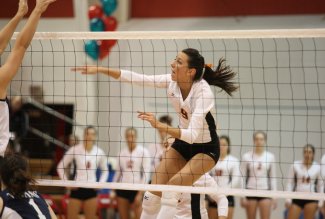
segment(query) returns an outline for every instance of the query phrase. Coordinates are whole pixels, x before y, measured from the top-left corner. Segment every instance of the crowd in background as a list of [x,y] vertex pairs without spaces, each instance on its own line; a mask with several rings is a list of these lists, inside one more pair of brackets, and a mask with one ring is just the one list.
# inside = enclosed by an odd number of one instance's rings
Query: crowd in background
[[[261,130],[253,133],[253,147],[251,151],[244,153],[240,159],[231,154],[231,141],[229,136],[224,135],[220,136],[220,157],[218,163],[209,173],[217,183],[220,188],[244,188],[254,190],[277,190],[276,158],[272,153],[266,150],[267,134]],[[168,150],[174,140],[165,133],[159,133],[160,141],[155,144],[150,144],[148,148],[137,143],[137,130],[131,127],[126,129],[125,136],[127,147],[121,150],[117,158],[117,165],[113,181],[127,183],[150,183],[150,175],[155,169],[164,155],[164,151]],[[99,181],[107,181],[107,157],[103,151],[96,146],[96,131],[95,127],[90,126],[85,129],[83,140],[79,142],[77,137],[71,136],[72,147],[67,151],[57,168],[60,178],[81,181],[96,181],[96,168],[103,170]],[[325,176],[325,155],[322,160],[322,166],[313,158],[316,152],[314,145],[308,144],[303,147],[303,159],[294,161],[289,170],[286,187],[287,191],[309,192],[324,192],[323,180]],[[97,191],[93,189],[77,188],[79,189],[69,189],[70,197],[68,208],[68,218],[76,218],[82,207],[86,218],[94,218],[96,214],[96,207]],[[113,190],[109,193],[111,198],[116,198],[119,216],[121,219],[140,218],[143,192],[127,190]],[[277,207],[277,200],[267,197],[241,197],[240,206],[246,209],[247,219],[256,219],[258,211],[261,219],[271,219],[272,210]],[[288,199],[285,203],[287,210],[287,218],[292,219],[299,218],[302,212],[305,219],[314,218],[319,208],[323,212],[323,203],[316,200],[308,200]],[[217,204],[207,196],[206,199],[209,218],[217,218]],[[236,205],[234,196],[228,196],[229,209],[228,218],[232,219]],[[172,119],[168,116],[161,116],[160,121],[171,125]]]

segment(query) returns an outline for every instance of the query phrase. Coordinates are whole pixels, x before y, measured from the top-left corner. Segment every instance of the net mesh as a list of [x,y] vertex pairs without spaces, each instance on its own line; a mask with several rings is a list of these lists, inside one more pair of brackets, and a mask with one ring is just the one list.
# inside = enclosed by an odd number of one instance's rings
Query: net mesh
[[[266,150],[275,155],[276,176],[278,191],[285,191],[288,179],[288,170],[294,161],[303,159],[303,145],[313,144],[316,150],[315,161],[320,162],[321,155],[325,153],[323,145],[325,123],[324,119],[325,89],[325,38],[324,30],[300,30],[284,32],[275,30],[252,32],[184,32],[166,33],[118,32],[104,35],[100,33],[37,33],[27,52],[20,71],[10,85],[10,97],[22,96],[24,100],[24,110],[29,118],[29,127],[27,133],[14,140],[14,150],[20,150],[29,157],[33,173],[43,185],[121,188],[135,190],[174,190],[201,193],[213,192],[211,188],[167,187],[137,184],[135,179],[131,179],[130,184],[118,183],[96,183],[90,180],[76,184],[65,180],[57,181],[56,166],[69,146],[69,135],[78,135],[82,140],[84,128],[89,125],[95,126],[98,132],[97,145],[104,150],[106,161],[115,169],[119,164],[118,160],[119,154],[126,146],[125,131],[128,127],[135,127],[138,132],[137,143],[146,147],[160,142],[160,138],[156,130],[137,118],[137,111],[153,112],[158,116],[169,114],[173,119],[173,125],[178,126],[178,115],[170,105],[164,89],[151,88],[123,83],[102,75],[85,76],[71,71],[72,67],[92,65],[131,70],[143,74],[163,74],[170,73],[170,63],[181,49],[192,47],[199,50],[207,62],[217,66],[219,58],[224,57],[228,63],[238,74],[239,91],[231,98],[217,88],[213,88],[216,100],[216,111],[214,115],[219,125],[219,134],[229,135],[231,140],[231,154],[240,159],[244,153],[253,149],[252,133],[257,130],[264,130],[268,136]],[[118,39],[117,43],[109,53],[109,58],[93,61],[86,56],[84,49],[87,39],[105,39]],[[265,195],[281,197],[289,195],[304,198],[305,194],[255,191],[254,196]],[[237,187],[222,191],[234,195],[249,195],[250,191],[246,191]],[[13,46],[10,44],[1,59],[2,64]],[[309,198],[321,198],[321,194],[314,194],[311,190]],[[96,154],[96,159],[100,159],[100,155]]]

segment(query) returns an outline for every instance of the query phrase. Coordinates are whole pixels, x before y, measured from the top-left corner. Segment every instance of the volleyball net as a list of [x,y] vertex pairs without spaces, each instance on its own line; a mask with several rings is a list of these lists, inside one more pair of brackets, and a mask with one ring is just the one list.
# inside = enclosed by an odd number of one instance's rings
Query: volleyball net
[[[206,62],[216,67],[220,58],[224,57],[233,70],[238,73],[237,79],[240,88],[231,98],[217,88],[212,87],[216,100],[215,117],[219,126],[218,135],[229,135],[231,142],[231,154],[240,160],[243,154],[253,149],[253,133],[257,130],[262,130],[269,135],[264,149],[274,154],[275,177],[278,191],[247,190],[239,186],[219,190],[224,194],[242,196],[264,196],[280,198],[323,199],[323,193],[287,192],[288,172],[294,161],[303,160],[303,147],[307,144],[313,144],[316,150],[314,160],[320,163],[321,155],[325,154],[324,144],[325,130],[324,110],[325,98],[325,29],[302,30],[215,31],[159,32],[63,33],[37,33],[27,52],[19,72],[11,84],[9,98],[21,96],[25,105],[21,108],[29,118],[26,134],[16,133],[17,138],[13,139],[13,150],[19,150],[30,158],[32,171],[38,179],[39,185],[50,186],[82,187],[139,190],[179,191],[186,193],[212,193],[215,189],[207,187],[188,187],[153,185],[131,182],[125,183],[111,182],[78,181],[60,180],[56,175],[56,166],[69,146],[69,138],[76,135],[82,140],[84,128],[92,124],[97,130],[96,144],[105,152],[105,159],[111,166],[111,171],[120,166],[119,153],[127,147],[125,132],[126,128],[133,127],[137,130],[137,143],[146,148],[153,144],[160,144],[161,140],[158,132],[147,124],[137,118],[137,111],[153,112],[157,117],[168,115],[173,119],[172,126],[178,126],[178,116],[167,99],[166,90],[123,83],[103,75],[84,75],[72,72],[71,68],[88,65],[95,65],[118,69],[126,69],[143,74],[154,75],[171,73],[170,63],[183,48],[194,48],[200,51]],[[86,55],[84,48],[88,40],[118,40],[109,53],[108,58],[93,60]],[[2,64],[12,49],[13,40],[0,60]],[[142,174],[147,178],[154,170],[150,168],[150,174]],[[126,174],[137,174],[135,170]],[[100,154],[94,159],[100,159]]]

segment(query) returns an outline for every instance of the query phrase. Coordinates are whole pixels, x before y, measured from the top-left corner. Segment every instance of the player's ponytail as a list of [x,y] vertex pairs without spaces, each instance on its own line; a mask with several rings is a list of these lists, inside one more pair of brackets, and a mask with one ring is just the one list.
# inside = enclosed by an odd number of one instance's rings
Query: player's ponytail
[[203,56],[195,49],[190,48],[182,50],[183,53],[187,54],[188,58],[188,64],[190,68],[196,68],[196,73],[194,77],[194,81],[199,80],[203,78],[211,85],[219,87],[231,96],[233,92],[238,89],[238,85],[233,80],[237,74],[231,69],[229,65],[226,65],[226,60],[223,58],[219,59],[218,65],[214,71],[210,66],[206,65]]
[[21,156],[17,154],[11,154],[6,156],[3,160],[2,165],[0,171],[1,179],[6,188],[10,194],[17,198],[20,198],[30,187],[34,182],[33,178],[31,176],[28,171],[28,164],[26,159]]

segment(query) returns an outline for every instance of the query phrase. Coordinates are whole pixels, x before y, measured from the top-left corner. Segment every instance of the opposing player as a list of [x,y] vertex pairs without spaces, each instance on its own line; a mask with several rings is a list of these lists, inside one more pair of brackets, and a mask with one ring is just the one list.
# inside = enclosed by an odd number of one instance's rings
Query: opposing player
[[[107,157],[103,150],[99,148],[96,144],[96,139],[97,133],[95,127],[91,126],[85,127],[83,142],[77,145],[70,148],[66,153],[63,158],[60,162],[57,167],[57,171],[61,179],[65,180],[69,180],[69,176],[66,175],[67,171],[65,171],[75,160],[76,169],[75,180],[77,181],[96,182],[96,171],[99,167],[101,171],[100,182],[106,182],[108,177]],[[71,191],[68,206],[68,218],[78,218],[79,213],[82,205],[86,219],[96,218],[97,208],[97,192],[95,189],[81,188],[71,189]]]
[[[230,154],[230,138],[224,135],[220,137],[220,157],[218,163],[213,168],[210,172],[210,174],[215,180],[220,188],[238,188],[240,181],[241,177],[240,168],[240,163],[238,159]],[[209,209],[208,211],[210,219],[217,219],[217,212],[218,204],[208,198],[209,205]],[[232,219],[233,218],[235,203],[235,198],[232,196],[228,196],[228,219]]]
[[[179,116],[179,128],[172,127],[159,122],[155,117],[153,113],[143,112],[139,112],[138,117],[143,120],[148,121],[152,126],[160,131],[166,132],[176,139],[170,150],[168,150],[152,179],[152,184],[159,184],[180,185],[189,186],[206,173],[216,164],[219,158],[219,141],[216,129],[216,124],[211,112],[215,106],[215,97],[209,85],[213,85],[219,87],[230,95],[237,90],[236,84],[232,81],[236,74],[226,65],[224,59],[220,59],[217,67],[214,71],[211,67],[205,65],[205,61],[203,57],[196,49],[189,48],[181,51],[171,64],[171,74],[147,76],[130,71],[109,69],[102,67],[84,67],[72,69],[76,71],[80,71],[85,74],[93,74],[99,72],[120,80],[134,84],[158,87],[167,89],[167,94],[170,99],[172,104]],[[146,219],[155,218],[160,208],[161,196],[161,192],[146,192],[143,202],[143,211],[141,217]],[[178,200],[179,193],[167,193],[163,198],[168,199]],[[219,195],[216,193],[213,197],[215,201]],[[227,217],[227,211],[221,217]]]
[[[276,190],[276,175],[275,158],[273,154],[265,150],[265,147],[267,138],[267,134],[262,131],[257,131],[253,134],[253,138],[255,146],[253,150],[244,154],[242,157],[241,170],[244,177],[244,186],[246,189],[261,190]],[[276,201],[269,198],[259,197],[249,197],[241,199],[241,205],[246,208],[247,218],[250,219],[255,219],[256,217],[257,209],[259,209],[261,219],[269,219],[271,215],[271,209],[276,207]]]
[[[6,101],[7,92],[7,88],[12,79],[16,74],[20,65],[21,65],[25,52],[29,45],[33,37],[37,27],[38,23],[43,12],[47,9],[48,5],[57,0],[37,0],[36,5],[27,22],[22,30],[19,34],[16,40],[15,44],[4,65],[0,67],[0,156],[3,157],[9,140],[9,114],[8,105]],[[28,11],[28,7],[27,0],[19,0],[19,8],[17,13],[15,17],[1,30],[0,35],[0,54],[3,53],[15,30],[19,22]]]
[[[135,128],[130,128],[125,130],[125,135],[127,142],[127,148],[123,149],[119,154],[118,159],[118,167],[115,174],[113,181],[115,182],[132,183],[148,183],[150,179],[151,162],[151,158],[148,150],[142,146],[137,144],[136,140],[137,136],[137,132]],[[134,211],[136,219],[140,218],[141,210],[141,203],[143,195],[143,192],[139,191],[121,190],[116,190],[117,201],[119,213],[121,219],[130,219],[130,208]]]
[[[288,176],[287,191],[308,192],[318,192],[322,193],[324,189],[324,185],[323,180],[321,176],[321,169],[319,164],[314,160],[315,150],[314,146],[310,144],[306,144],[303,149],[303,160],[297,161],[290,167]],[[318,201],[314,200],[300,200],[296,199],[290,200],[290,199],[286,201],[286,205],[289,209],[288,214],[288,219],[298,219],[302,211],[303,211],[305,219],[313,219],[318,209]]]
[[28,163],[26,159],[19,155],[15,154],[9,154],[2,160],[2,164],[0,169],[0,173],[3,190],[0,196],[0,218],[9,219],[32,219],[36,218],[47,219],[55,219],[56,217],[52,209],[46,202],[39,193],[31,188],[34,182],[28,171]]

